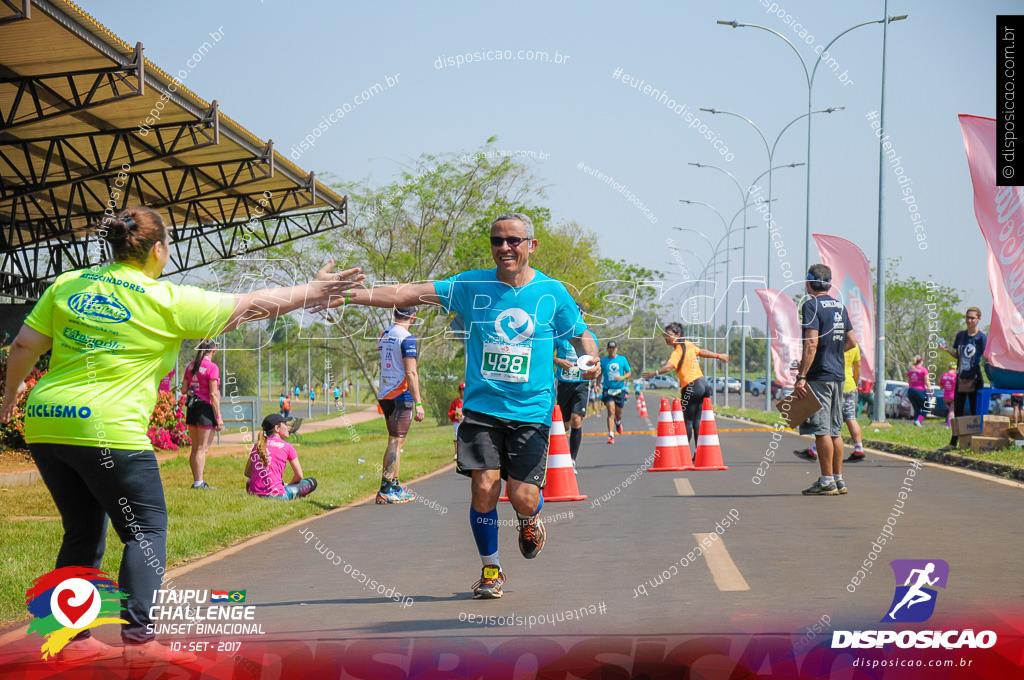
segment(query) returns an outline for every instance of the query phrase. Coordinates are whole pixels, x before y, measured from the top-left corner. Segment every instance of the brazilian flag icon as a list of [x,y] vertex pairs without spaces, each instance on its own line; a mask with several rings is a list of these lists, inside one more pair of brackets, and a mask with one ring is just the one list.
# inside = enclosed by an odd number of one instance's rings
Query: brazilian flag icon
[[244,590],[240,591],[230,591],[228,595],[228,599],[233,602],[237,603],[241,603],[245,602],[246,593],[247,591]]

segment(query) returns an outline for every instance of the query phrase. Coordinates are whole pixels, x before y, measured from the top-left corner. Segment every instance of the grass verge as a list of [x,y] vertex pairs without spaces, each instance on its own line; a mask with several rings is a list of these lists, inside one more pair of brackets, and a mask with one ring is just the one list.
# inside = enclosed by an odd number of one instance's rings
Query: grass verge
[[[297,501],[285,502],[255,498],[245,494],[243,472],[249,448],[240,446],[236,453],[207,458],[204,478],[218,490],[210,492],[192,491],[187,451],[160,464],[169,516],[167,559],[171,568],[294,521],[317,515],[375,492],[381,482],[377,469],[386,444],[386,434],[380,420],[306,434],[296,448],[305,474],[319,480],[315,494]],[[0,579],[0,627],[27,618],[24,596],[33,579],[51,570],[63,535],[59,514],[46,487],[40,482],[27,486],[0,490],[0,545],[4,546]],[[423,423],[412,426],[402,457],[402,479],[410,480],[450,463],[453,454],[451,427]],[[108,528],[106,552],[101,569],[117,578],[123,548],[115,533]]]
[[[944,421],[938,420],[926,421],[923,427],[918,427],[911,421],[906,420],[890,421],[891,428],[870,428],[871,419],[862,417],[857,419],[861,426],[865,445],[872,446],[872,442],[897,445],[919,450],[922,456],[927,453],[932,453],[947,445],[950,440],[950,430],[944,427]],[[1012,446],[1001,450],[981,453],[968,450],[962,450],[950,453],[962,457],[1020,468],[1024,467],[1024,449]],[[778,413],[768,413],[762,410],[742,409],[731,407],[718,407],[715,412],[727,416],[748,418],[757,423],[773,425],[779,421]],[[843,435],[847,442],[851,441],[848,435]]]

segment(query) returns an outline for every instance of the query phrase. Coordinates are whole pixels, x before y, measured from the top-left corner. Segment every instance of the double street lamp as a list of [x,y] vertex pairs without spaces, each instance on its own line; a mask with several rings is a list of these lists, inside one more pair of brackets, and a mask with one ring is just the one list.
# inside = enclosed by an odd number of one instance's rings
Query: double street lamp
[[[804,72],[808,92],[806,117],[808,118],[807,133],[807,181],[806,185],[807,199],[805,219],[805,270],[808,265],[811,248],[811,238],[809,206],[811,171],[811,131],[812,97],[814,80],[817,70],[830,47],[843,36],[858,28],[874,24],[887,24],[886,19],[879,19],[860,23],[845,29],[828,42],[820,53],[816,50],[817,55],[812,69],[808,70],[808,64],[800,52],[791,41],[779,32],[765,26],[754,24],[741,23],[735,20],[728,21],[720,20],[716,23],[736,28],[747,27],[760,29],[768,32],[784,41],[793,51],[799,60]],[[895,21],[905,19],[906,15],[895,17],[890,17],[888,21]]]

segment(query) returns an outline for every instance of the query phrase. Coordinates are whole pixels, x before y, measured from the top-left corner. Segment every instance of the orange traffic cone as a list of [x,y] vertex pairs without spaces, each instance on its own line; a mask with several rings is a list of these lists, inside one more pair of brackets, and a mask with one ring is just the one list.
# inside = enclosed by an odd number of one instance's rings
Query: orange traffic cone
[[580,494],[574,469],[560,409],[557,403],[554,408],[550,432],[546,479],[542,492],[545,501],[577,501],[584,500],[588,496]]
[[675,430],[672,411],[667,398],[662,398],[658,422],[654,464],[647,471],[683,471]]
[[724,465],[716,424],[710,398],[704,397],[696,454],[696,470],[726,470],[729,468]]
[[691,470],[695,469],[691,455],[684,416],[680,400],[673,400],[673,412],[672,413],[674,424],[676,431],[676,439],[678,447],[680,464],[684,470]]
[[646,405],[645,399],[641,393],[638,398],[638,406],[640,413],[639,412],[640,417],[645,418],[649,417]]

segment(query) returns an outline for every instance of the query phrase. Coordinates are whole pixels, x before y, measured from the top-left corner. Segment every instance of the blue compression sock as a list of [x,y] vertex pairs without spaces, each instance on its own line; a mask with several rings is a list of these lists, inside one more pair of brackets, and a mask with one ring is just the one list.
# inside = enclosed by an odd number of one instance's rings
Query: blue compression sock
[[532,515],[524,515],[516,511],[517,515],[520,519],[528,519],[531,517],[539,516],[544,504],[544,499],[542,493],[539,497],[539,501],[537,511]]
[[471,526],[475,541],[484,566],[491,565],[501,566],[498,560],[498,511],[494,509],[487,513],[480,513],[471,507],[470,514]]

